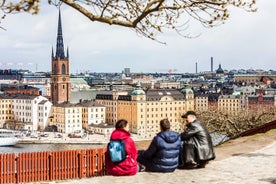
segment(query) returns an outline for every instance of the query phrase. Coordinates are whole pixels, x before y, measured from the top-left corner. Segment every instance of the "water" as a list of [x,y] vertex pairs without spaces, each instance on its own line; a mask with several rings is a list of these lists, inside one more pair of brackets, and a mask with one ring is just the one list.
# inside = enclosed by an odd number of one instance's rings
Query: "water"
[[98,148],[103,148],[107,146],[104,144],[17,144],[17,145],[9,147],[0,147],[0,153],[10,153],[29,152],[35,152],[48,151],[67,150],[85,149]]
[[[10,147],[0,147],[0,153],[10,153],[29,152],[33,152],[48,151],[67,150],[87,149],[96,148],[105,148],[106,144],[105,143],[101,144],[61,144],[55,143],[57,144],[18,144],[14,146]],[[225,136],[216,132],[212,132],[211,135],[214,147],[215,146],[228,140],[228,137]],[[151,141],[147,141],[142,141],[136,142],[137,149],[146,149]]]

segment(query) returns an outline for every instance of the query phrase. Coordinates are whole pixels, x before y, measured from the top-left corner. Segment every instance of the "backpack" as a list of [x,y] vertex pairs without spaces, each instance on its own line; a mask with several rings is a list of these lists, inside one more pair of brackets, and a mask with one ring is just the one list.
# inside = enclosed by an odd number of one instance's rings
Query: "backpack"
[[108,144],[108,149],[110,157],[112,162],[120,162],[126,159],[127,155],[126,152],[125,141],[123,140],[110,140],[110,142]]

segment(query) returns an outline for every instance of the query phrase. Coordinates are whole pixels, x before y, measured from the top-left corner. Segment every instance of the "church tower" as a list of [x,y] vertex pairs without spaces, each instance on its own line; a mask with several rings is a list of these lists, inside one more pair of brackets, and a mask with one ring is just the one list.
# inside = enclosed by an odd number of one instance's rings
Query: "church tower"
[[67,47],[67,53],[65,57],[64,49],[61,20],[61,14],[59,9],[58,27],[57,38],[56,48],[56,52],[54,56],[54,50],[52,47],[52,64],[51,85],[51,94],[52,104],[56,104],[64,102],[70,102],[70,92],[71,88],[69,70],[69,52]]

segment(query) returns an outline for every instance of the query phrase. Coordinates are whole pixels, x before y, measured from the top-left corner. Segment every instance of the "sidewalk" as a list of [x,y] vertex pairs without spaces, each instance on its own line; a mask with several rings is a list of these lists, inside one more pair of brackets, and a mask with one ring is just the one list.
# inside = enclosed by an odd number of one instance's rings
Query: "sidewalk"
[[190,170],[177,170],[172,173],[153,173],[141,172],[134,176],[128,176],[120,177],[108,176],[88,178],[81,179],[77,180],[63,181],[59,181],[56,183],[77,184],[111,184],[109,183],[116,184],[161,184],[165,183],[167,184],[190,183],[207,184],[205,183],[220,184],[263,184],[276,183],[276,140],[273,143],[259,150],[252,152],[240,154],[235,154],[226,159],[218,160],[211,161],[204,169]]

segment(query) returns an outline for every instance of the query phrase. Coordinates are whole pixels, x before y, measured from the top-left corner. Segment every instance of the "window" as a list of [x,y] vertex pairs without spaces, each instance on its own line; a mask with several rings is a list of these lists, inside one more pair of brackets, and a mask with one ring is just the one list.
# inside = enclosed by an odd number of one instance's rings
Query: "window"
[[62,64],[62,74],[66,74],[66,71],[65,64]]

